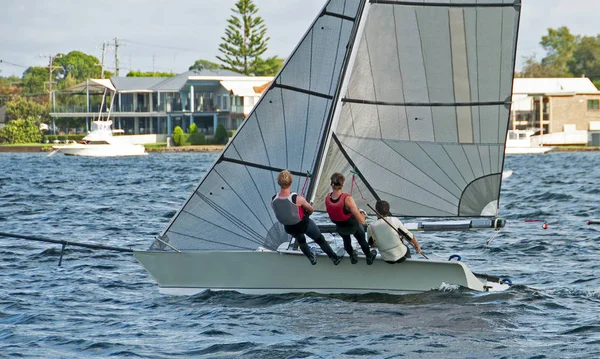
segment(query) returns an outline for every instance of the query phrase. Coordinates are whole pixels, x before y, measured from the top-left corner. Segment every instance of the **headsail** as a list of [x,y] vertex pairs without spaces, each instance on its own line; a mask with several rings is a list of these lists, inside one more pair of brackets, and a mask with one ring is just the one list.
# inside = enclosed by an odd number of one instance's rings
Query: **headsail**
[[307,172],[314,172],[317,163],[318,149],[326,133],[328,122],[331,117],[334,96],[339,86],[340,77],[359,10],[360,0],[329,0],[269,88],[228,145],[215,165],[210,169],[194,192],[154,244],[153,248],[170,249],[164,243],[181,250],[226,249],[255,249],[259,246],[275,249],[287,237],[278,223],[270,206],[271,197],[279,190],[276,180],[279,171],[286,168],[296,175],[292,190],[300,193],[304,185]]
[[313,196],[315,208],[324,210],[324,196],[330,191],[329,174],[339,171],[348,177],[353,169],[357,174],[357,183],[365,193],[365,199],[355,197],[359,206],[366,209],[366,202],[379,198],[387,200],[396,216],[496,216],[497,211],[504,157],[504,147],[509,118],[520,6],[520,0],[453,0],[446,2],[431,0],[413,1],[371,0],[363,20],[365,24],[353,54],[353,67],[348,70],[349,77],[339,100],[320,179]]

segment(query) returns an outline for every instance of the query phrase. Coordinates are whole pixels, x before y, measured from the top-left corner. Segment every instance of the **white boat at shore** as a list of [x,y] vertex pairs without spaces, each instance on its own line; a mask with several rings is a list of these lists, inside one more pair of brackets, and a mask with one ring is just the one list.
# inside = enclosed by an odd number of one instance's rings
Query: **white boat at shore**
[[[276,219],[269,202],[278,189],[277,174],[286,168],[295,176],[291,191],[304,194],[319,214],[325,212],[325,197],[330,190],[329,176],[336,171],[345,175],[357,195],[353,197],[360,208],[371,208],[379,198],[388,201],[394,216],[423,218],[459,218],[463,223],[416,223],[416,231],[488,229],[493,232],[505,224],[497,217],[503,168],[520,9],[520,1],[492,3],[472,1],[443,3],[433,0],[419,2],[328,0],[277,76],[187,200],[147,250],[134,250],[134,255],[156,281],[161,292],[169,294],[192,294],[205,290],[230,290],[254,294],[302,292],[339,293],[413,293],[455,286],[478,291],[504,290],[510,285],[496,277],[476,275],[461,261],[410,259],[392,266],[378,257],[371,266],[363,259],[353,266],[346,256],[337,267],[323,255],[314,266],[291,242],[291,238]],[[418,236],[426,253],[428,238]]]
[[532,137],[535,131],[531,130],[509,130],[507,136],[505,151],[506,154],[541,154],[546,153],[551,151],[555,148],[551,146],[543,146],[532,141]]
[[112,129],[112,120],[105,120],[103,121],[93,121],[91,125],[93,130],[79,142],[53,146],[52,149],[60,152],[66,155],[75,156],[102,157],[137,156],[146,155],[145,146],[138,144],[133,144],[120,140],[118,136],[113,136]]

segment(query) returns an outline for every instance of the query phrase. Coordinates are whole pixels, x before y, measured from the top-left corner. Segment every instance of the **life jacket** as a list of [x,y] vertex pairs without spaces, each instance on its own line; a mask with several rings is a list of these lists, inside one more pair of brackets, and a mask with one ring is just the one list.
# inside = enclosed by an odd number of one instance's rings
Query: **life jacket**
[[281,224],[288,226],[294,225],[300,223],[303,219],[305,215],[303,208],[296,204],[297,193],[292,193],[287,197],[281,198],[277,194],[272,197],[272,206],[277,219]]
[[326,208],[330,218],[334,223],[340,222],[344,222],[348,220],[353,217],[352,213],[348,211],[345,207],[345,198],[350,195],[346,193],[342,193],[337,200],[333,200],[331,197],[333,193],[331,193],[326,196]]

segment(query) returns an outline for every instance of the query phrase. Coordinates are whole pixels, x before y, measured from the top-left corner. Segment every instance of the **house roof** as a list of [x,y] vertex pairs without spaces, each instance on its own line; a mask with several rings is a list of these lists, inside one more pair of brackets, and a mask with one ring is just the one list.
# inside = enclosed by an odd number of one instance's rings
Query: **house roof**
[[555,95],[559,96],[562,95],[589,94],[598,94],[600,93],[589,78],[581,77],[577,77],[575,78],[515,78],[513,85],[513,94],[536,94]]
[[88,81],[73,86],[60,91],[61,92],[71,92],[69,93],[83,92],[84,93],[88,91],[91,93],[103,93],[107,89],[112,91],[116,91],[115,87],[114,87],[112,82],[108,79],[88,79]]
[[113,77],[109,80],[111,80],[115,87],[117,91],[121,93],[136,92],[152,92],[151,88],[161,82],[172,78],[162,77]]

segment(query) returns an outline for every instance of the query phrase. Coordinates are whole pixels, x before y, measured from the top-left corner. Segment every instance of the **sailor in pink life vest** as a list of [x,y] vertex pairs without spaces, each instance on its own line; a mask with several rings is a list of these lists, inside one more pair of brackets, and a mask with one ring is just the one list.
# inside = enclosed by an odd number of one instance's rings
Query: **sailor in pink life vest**
[[339,264],[343,256],[343,251],[340,256],[334,252],[327,242],[317,226],[309,217],[314,211],[313,207],[308,203],[304,197],[290,191],[290,187],[292,183],[292,174],[286,170],[282,170],[278,176],[278,183],[281,188],[280,192],[272,197],[271,204],[277,219],[283,225],[286,232],[296,239],[302,252],[306,255],[314,266],[317,262],[317,255],[311,251],[306,241],[305,234],[314,240],[328,256],[332,260],[335,265]]
[[367,264],[371,265],[378,252],[370,249],[366,240],[363,226],[366,218],[366,213],[358,209],[354,200],[350,194],[343,193],[342,190],[344,184],[345,178],[341,173],[335,173],[330,178],[331,182],[332,192],[326,196],[326,208],[330,218],[336,225],[336,230],[342,238],[346,252],[350,255],[351,263],[355,265],[358,261],[357,252],[352,248],[351,235],[355,237],[366,257]]
[[[417,253],[421,253],[421,249],[419,244],[413,234],[407,230],[403,223],[397,218],[389,215],[390,211],[388,202],[384,201],[377,201],[376,205],[376,209],[378,213],[378,220],[370,224],[368,228],[368,233],[369,243],[377,247],[383,260],[391,264],[403,262],[407,258],[411,257],[409,248],[403,242],[400,235],[396,229],[398,228],[409,235],[411,244],[415,249]],[[389,224],[383,219],[379,215],[385,218]]]

